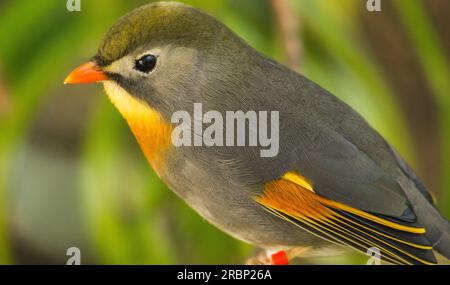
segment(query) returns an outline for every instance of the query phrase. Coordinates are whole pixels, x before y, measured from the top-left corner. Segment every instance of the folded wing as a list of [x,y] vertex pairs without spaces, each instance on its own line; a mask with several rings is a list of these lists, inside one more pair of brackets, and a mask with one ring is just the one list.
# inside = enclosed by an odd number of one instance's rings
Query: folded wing
[[436,264],[432,246],[425,236],[426,230],[415,222],[408,223],[402,220],[363,211],[318,195],[307,179],[298,174],[290,172],[286,174],[280,179],[267,183],[262,194],[254,199],[271,213],[314,234],[332,242],[348,246],[364,253],[369,249],[374,247],[380,250],[382,259],[388,262],[396,264]]

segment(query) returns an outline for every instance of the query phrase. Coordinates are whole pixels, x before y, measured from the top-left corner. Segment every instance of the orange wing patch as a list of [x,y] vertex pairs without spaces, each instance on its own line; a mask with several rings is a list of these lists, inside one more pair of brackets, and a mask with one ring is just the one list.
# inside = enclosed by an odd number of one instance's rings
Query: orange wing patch
[[426,229],[392,221],[382,217],[362,211],[340,203],[325,198],[315,193],[313,185],[304,177],[293,172],[289,172],[280,179],[266,184],[262,195],[255,197],[255,200],[271,213],[329,241],[349,246],[365,253],[370,247],[376,247],[381,250],[383,259],[396,264],[436,264],[432,251],[432,247],[424,235]]

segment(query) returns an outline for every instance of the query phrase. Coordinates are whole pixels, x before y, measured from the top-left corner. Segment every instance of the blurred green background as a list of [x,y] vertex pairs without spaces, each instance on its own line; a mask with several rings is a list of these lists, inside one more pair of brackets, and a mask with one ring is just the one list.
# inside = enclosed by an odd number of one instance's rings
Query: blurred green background
[[[104,33],[123,13],[150,1],[126,0],[81,0],[81,12],[68,12],[65,0],[1,0],[0,5],[0,264],[65,263],[67,248],[74,246],[81,248],[82,263],[117,264],[220,264],[242,263],[255,251],[252,247],[227,236],[204,221],[163,185],[147,164],[123,119],[108,101],[99,86],[66,87],[62,83],[66,75],[74,68],[94,55]],[[182,1],[204,10],[217,17],[261,52],[296,69],[332,92],[355,108],[402,153],[437,197],[439,207],[446,216],[450,216],[450,66],[450,0],[382,0],[382,12],[367,12],[365,0],[192,0]],[[299,263],[365,263],[364,256],[353,254],[340,257],[300,260]]]

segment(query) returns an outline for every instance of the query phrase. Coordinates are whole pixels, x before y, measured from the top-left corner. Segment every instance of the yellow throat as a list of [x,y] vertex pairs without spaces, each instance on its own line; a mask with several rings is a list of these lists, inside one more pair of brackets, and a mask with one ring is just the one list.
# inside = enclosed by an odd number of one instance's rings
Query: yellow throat
[[160,113],[143,102],[133,97],[116,83],[112,81],[105,81],[104,84],[105,90],[114,106],[116,107],[128,123],[139,144],[147,159],[155,171],[158,173],[162,163],[164,162],[162,155],[163,151],[170,147],[171,143],[171,138],[172,126],[163,119]]

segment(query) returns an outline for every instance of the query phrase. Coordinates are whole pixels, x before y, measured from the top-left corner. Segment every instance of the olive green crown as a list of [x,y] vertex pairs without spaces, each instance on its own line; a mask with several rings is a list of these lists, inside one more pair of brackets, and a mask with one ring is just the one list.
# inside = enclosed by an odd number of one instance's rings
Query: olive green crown
[[107,64],[116,60],[131,52],[138,47],[153,42],[163,42],[168,43],[181,40],[183,44],[188,45],[194,44],[204,47],[210,39],[225,27],[212,17],[204,13],[189,6],[175,2],[159,2],[143,6],[132,11],[121,18],[108,31],[98,51],[97,57],[103,64]]

